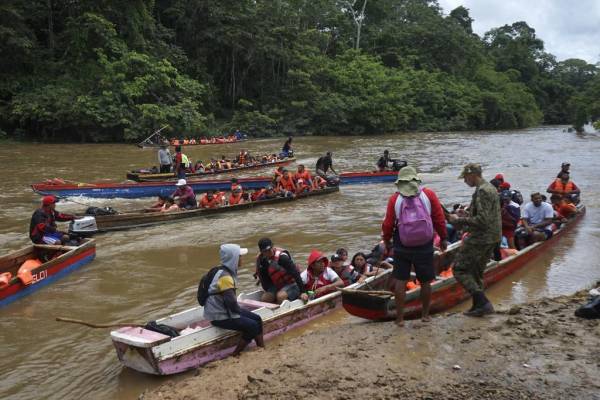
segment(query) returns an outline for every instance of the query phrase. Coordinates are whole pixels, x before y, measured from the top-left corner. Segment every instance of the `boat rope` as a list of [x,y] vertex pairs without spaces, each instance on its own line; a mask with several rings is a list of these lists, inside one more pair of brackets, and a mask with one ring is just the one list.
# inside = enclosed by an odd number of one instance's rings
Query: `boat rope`
[[86,326],[92,328],[105,328],[128,327],[139,327],[143,328],[145,325],[134,323],[123,323],[101,324],[88,322],[80,320],[63,317],[56,317],[56,321],[77,324]]

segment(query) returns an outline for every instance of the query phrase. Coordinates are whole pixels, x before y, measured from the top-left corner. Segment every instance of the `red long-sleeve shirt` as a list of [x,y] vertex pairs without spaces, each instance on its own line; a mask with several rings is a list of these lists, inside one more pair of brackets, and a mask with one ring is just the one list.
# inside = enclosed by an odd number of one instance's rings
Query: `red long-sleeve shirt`
[[[440,237],[441,240],[445,240],[447,237],[446,223],[444,213],[437,195],[431,190],[427,188],[422,188],[422,190],[429,200],[431,205],[431,216],[434,229]],[[397,218],[395,208],[396,200],[400,194],[396,192],[389,198],[387,206],[386,213],[382,226],[383,239],[386,241],[390,241],[393,237],[397,222]]]

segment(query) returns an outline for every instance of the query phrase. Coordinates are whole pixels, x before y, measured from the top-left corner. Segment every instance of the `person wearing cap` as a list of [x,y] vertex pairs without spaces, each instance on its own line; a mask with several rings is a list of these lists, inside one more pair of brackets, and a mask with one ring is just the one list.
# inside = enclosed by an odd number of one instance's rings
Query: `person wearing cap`
[[48,195],[42,198],[41,207],[35,210],[31,218],[29,232],[29,237],[34,244],[58,244],[65,243],[71,238],[65,233],[57,230],[56,221],[62,222],[74,220],[75,216],[69,214],[65,214],[55,211],[55,205],[57,200],[55,196]]
[[501,212],[502,236],[506,238],[509,248],[514,249],[516,248],[515,243],[515,232],[521,217],[521,213],[520,206],[512,200],[512,192],[508,189],[507,189],[500,192]]
[[284,249],[274,247],[272,241],[268,238],[263,238],[258,241],[259,253],[256,260],[256,270],[255,277],[259,279],[261,285],[264,291],[261,300],[266,302],[279,304],[285,300],[293,301],[300,298],[304,301],[308,301],[308,296],[304,289],[304,286],[297,267],[288,251]]
[[344,264],[344,260],[339,254],[335,253],[330,258],[330,267],[342,280],[344,284],[343,286],[347,286],[356,282],[357,282],[361,275],[349,264]]
[[197,202],[195,194],[192,188],[188,185],[186,179],[179,179],[176,185],[176,189],[171,196],[172,198],[176,199],[179,208],[186,209],[192,209],[197,207]]
[[485,269],[492,255],[501,242],[501,211],[496,188],[482,178],[482,170],[479,164],[470,163],[464,166],[463,170],[459,177],[469,186],[475,188],[468,212],[463,211],[458,214],[448,214],[448,222],[459,228],[463,228],[468,234],[457,256],[453,271],[456,279],[472,297],[473,303],[471,308],[464,314],[469,316],[480,317],[487,314],[493,313],[494,309],[491,303],[484,294],[484,283],[483,278]]
[[262,320],[260,316],[239,306],[236,295],[237,283],[237,275],[242,256],[248,254],[248,249],[235,244],[222,244],[220,248],[220,257],[221,267],[214,276],[208,288],[208,295],[203,311],[204,318],[210,321],[212,325],[224,329],[239,331],[242,335],[233,353],[236,357],[254,339],[257,346],[264,347],[263,330]]
[[326,155],[319,158],[316,163],[316,175],[320,176],[327,180],[328,176],[326,175],[331,168],[331,172],[337,176],[338,174],[334,169],[332,165],[332,153],[327,151]]
[[399,171],[396,183],[397,191],[388,199],[386,214],[382,224],[383,239],[389,249],[393,239],[394,257],[394,267],[392,275],[396,280],[395,297],[397,314],[396,321],[397,325],[402,326],[404,319],[403,315],[406,285],[410,278],[411,269],[414,268],[417,278],[421,283],[420,295],[422,303],[422,321],[430,321],[429,312],[431,297],[431,289],[430,282],[435,279],[435,271],[433,263],[434,251],[434,231],[440,236],[440,247],[443,252],[447,247],[447,233],[444,213],[437,195],[430,189],[421,186],[421,180],[414,167],[406,166]]
[[168,143],[163,142],[160,147],[158,151],[158,158],[160,169],[160,173],[170,173],[172,165],[172,157],[168,148]]
[[306,270],[302,272],[301,277],[305,289],[311,293],[311,297],[317,298],[333,292],[335,291],[337,287],[343,287],[344,283],[332,268],[329,267],[329,259],[321,252],[317,250],[312,250],[307,260],[308,266]]
[[560,196],[564,199],[571,201],[576,204],[579,200],[580,190],[574,182],[570,180],[570,176],[568,172],[561,172],[558,178],[553,181],[547,188],[547,192],[551,194],[555,194]]

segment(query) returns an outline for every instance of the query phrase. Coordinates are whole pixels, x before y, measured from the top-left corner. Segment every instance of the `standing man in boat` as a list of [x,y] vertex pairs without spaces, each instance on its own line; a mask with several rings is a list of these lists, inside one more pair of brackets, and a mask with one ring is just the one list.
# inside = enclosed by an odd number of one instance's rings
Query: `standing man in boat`
[[484,293],[484,271],[495,249],[501,241],[501,211],[496,188],[488,182],[482,178],[482,167],[478,164],[469,163],[464,167],[459,179],[463,179],[468,186],[476,188],[469,207],[468,212],[463,211],[458,214],[451,214],[447,216],[449,222],[458,227],[463,227],[468,234],[457,257],[454,268],[454,275],[457,280],[472,297],[473,305],[464,315],[480,317],[494,312],[494,308]]
[[410,278],[411,269],[414,268],[417,278],[421,284],[420,295],[422,303],[422,320],[427,323],[430,319],[429,312],[431,297],[431,287],[430,282],[435,279],[434,260],[434,231],[440,236],[440,247],[443,252],[447,247],[447,233],[444,213],[437,195],[432,190],[420,186],[421,181],[416,171],[413,167],[408,166],[400,170],[396,181],[397,191],[388,200],[385,218],[382,225],[383,239],[386,244],[386,248],[391,248],[393,238],[394,258],[394,267],[392,275],[396,280],[395,294],[396,308],[397,313],[396,324],[401,327],[404,322],[404,305],[406,289],[406,285]]
[[259,253],[256,263],[256,271],[255,275],[259,280],[264,291],[261,301],[280,304],[285,300],[293,301],[300,297],[304,301],[308,301],[308,294],[305,292],[303,283],[299,272],[288,250],[274,247],[272,241],[268,238],[263,238],[258,241]]
[[158,158],[160,169],[160,173],[170,173],[172,166],[172,157],[168,148],[168,144],[163,141],[158,152]]
[[175,158],[175,164],[174,171],[178,179],[186,179],[186,168],[190,168],[189,167],[191,163],[186,155],[182,153],[182,149],[181,146],[176,146],[175,151],[176,151]]
[[35,244],[64,244],[69,240],[69,236],[65,233],[57,230],[56,221],[70,221],[75,219],[74,215],[60,213],[55,210],[55,205],[57,200],[55,196],[50,195],[42,197],[42,206],[36,210],[31,217],[29,234],[31,241]]
[[327,152],[325,156],[320,157],[317,161],[316,166],[316,174],[327,180],[327,173],[330,168],[332,172],[336,177],[338,174],[334,169],[332,165],[332,152]]
[[293,138],[290,136],[285,142],[282,148],[282,152],[280,154],[280,158],[294,157],[293,156],[292,142]]
[[208,296],[203,310],[204,318],[210,321],[212,325],[225,329],[239,331],[242,335],[232,355],[237,356],[254,339],[257,346],[264,347],[262,319],[259,315],[240,307],[237,301],[236,292],[237,274],[242,256],[248,253],[248,249],[235,244],[223,244],[220,248],[220,256],[221,266],[208,285]]

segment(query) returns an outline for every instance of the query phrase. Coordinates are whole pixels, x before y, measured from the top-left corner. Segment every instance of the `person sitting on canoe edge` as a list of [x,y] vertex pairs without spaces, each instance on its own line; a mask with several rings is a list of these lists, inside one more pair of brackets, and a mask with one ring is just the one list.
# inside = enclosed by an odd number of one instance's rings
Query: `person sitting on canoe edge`
[[248,249],[235,244],[222,244],[220,248],[220,257],[221,267],[216,273],[208,286],[208,296],[203,310],[204,318],[210,321],[212,325],[223,329],[239,331],[242,335],[232,355],[237,356],[254,339],[257,346],[264,347],[262,319],[259,315],[240,307],[237,301],[236,291],[237,287],[237,275],[242,256],[248,254]]
[[555,217],[560,220],[564,219],[568,219],[575,215],[578,211],[576,206],[572,203],[565,199],[561,196],[556,194],[552,194],[550,198],[551,203],[555,212]]
[[440,236],[440,249],[445,252],[447,245],[447,233],[445,216],[439,200],[434,191],[421,185],[422,181],[413,167],[407,166],[400,170],[396,182],[397,191],[389,198],[382,227],[383,239],[388,248],[393,239],[394,256],[394,267],[392,275],[396,280],[395,297],[397,314],[396,324],[401,327],[404,322],[404,303],[407,283],[410,279],[410,274],[413,267],[417,278],[421,283],[420,295],[422,304],[422,320],[426,322],[430,320],[429,313],[431,298],[431,283],[436,277],[434,266],[434,232]]
[[500,203],[496,188],[482,177],[482,167],[478,164],[470,163],[464,166],[459,178],[464,180],[466,185],[475,189],[468,210],[447,215],[448,222],[452,223],[457,229],[462,229],[469,234],[464,240],[456,259],[453,269],[454,277],[472,297],[472,307],[463,314],[468,316],[479,317],[495,312],[493,306],[484,293],[484,273],[490,258],[501,242],[502,234]]
[[354,283],[358,281],[361,275],[349,264],[344,265],[344,261],[341,256],[336,253],[330,257],[330,267],[342,280],[344,284],[343,286],[347,286]]
[[[332,165],[332,152],[327,152],[325,156],[321,156],[316,163],[316,175],[317,175],[328,181],[335,178],[339,175],[334,169]],[[327,176],[330,169],[334,176]]]
[[166,212],[179,211],[181,208],[177,205],[172,197],[167,197],[163,205],[160,210],[160,212]]
[[310,173],[305,167],[303,164],[299,164],[297,168],[297,172],[295,173],[293,177],[295,181],[300,181],[298,180],[302,179],[306,185],[312,189],[315,189],[313,179]]
[[308,266],[306,270],[302,272],[301,277],[305,290],[308,291],[310,298],[318,298],[335,291],[337,287],[343,287],[344,283],[336,273],[334,270],[329,267],[329,259],[321,252],[317,250],[312,250],[307,261]]
[[293,178],[287,169],[283,169],[283,176],[280,178],[277,186],[277,190],[282,193],[286,197],[293,197],[297,192],[297,187],[295,182]]
[[200,207],[203,208],[217,208],[221,206],[221,202],[219,196],[216,196],[214,190],[210,190],[205,193],[205,195],[201,197],[200,203]]
[[191,163],[189,159],[186,155],[182,153],[182,149],[181,146],[176,146],[175,150],[176,152],[174,159],[175,164],[174,169],[175,175],[176,173],[177,178],[182,179],[186,179],[186,170],[191,167]]
[[531,201],[524,206],[522,210],[522,226],[517,234],[517,248],[521,249],[533,243],[544,241],[552,237],[553,232],[551,228],[554,216],[554,211],[551,205],[544,201],[541,193],[537,192],[531,194]]
[[256,260],[256,267],[255,278],[258,278],[264,292],[260,301],[279,304],[286,300],[292,301],[299,298],[306,302],[308,300],[308,296],[306,292],[297,267],[288,251],[284,249],[274,247],[272,241],[268,238],[263,238],[258,241],[259,253]]
[[179,179],[176,185],[176,189],[171,196],[176,202],[180,209],[192,209],[197,207],[197,201],[193,189],[188,185],[186,179]]
[[559,174],[559,178],[555,179],[547,188],[547,193],[559,195],[575,204],[579,203],[580,190],[574,182],[570,178],[570,174],[567,172],[562,172]]
[[57,200],[55,196],[49,195],[43,197],[41,203],[41,207],[35,210],[31,218],[29,232],[29,237],[34,244],[49,244],[51,245],[67,243],[70,239],[69,235],[57,229],[56,221],[63,222],[74,220],[76,216],[57,212],[55,208]]

